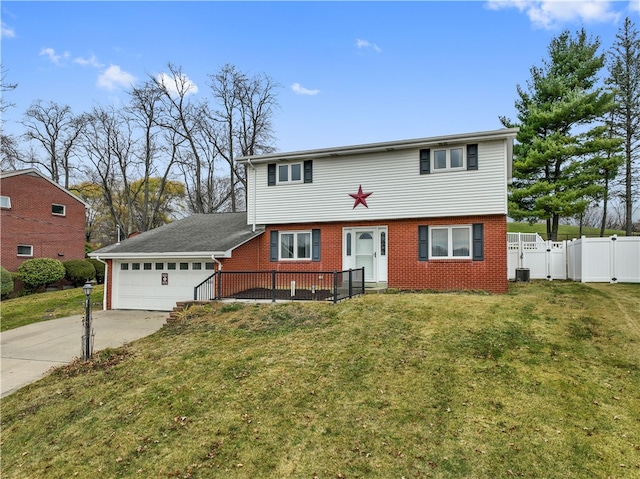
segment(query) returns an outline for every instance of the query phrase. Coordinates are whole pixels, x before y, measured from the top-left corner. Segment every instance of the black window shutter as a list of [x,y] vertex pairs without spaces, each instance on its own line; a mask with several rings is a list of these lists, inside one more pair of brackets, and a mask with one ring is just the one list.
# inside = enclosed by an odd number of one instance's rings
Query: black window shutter
[[277,230],[272,230],[270,233],[270,261],[273,262],[277,262],[278,260],[278,241],[279,235]]
[[312,261],[320,261],[320,229],[312,229]]
[[484,261],[484,229],[482,223],[478,223],[472,225],[473,249],[473,255],[472,257],[474,261]]
[[313,181],[312,166],[312,160],[305,160],[304,163],[304,183],[312,183]]
[[418,226],[418,245],[419,261],[428,261],[428,226]]
[[420,152],[420,174],[429,174],[430,172],[430,149],[421,149]]
[[268,164],[268,186],[272,186],[276,185],[276,164]]
[[468,144],[467,147],[467,170],[478,170],[478,144]]

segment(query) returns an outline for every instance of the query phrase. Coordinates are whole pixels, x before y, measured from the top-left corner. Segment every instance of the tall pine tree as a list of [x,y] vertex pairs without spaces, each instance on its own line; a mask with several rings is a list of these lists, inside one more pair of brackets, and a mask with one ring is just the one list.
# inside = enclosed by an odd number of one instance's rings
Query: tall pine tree
[[531,78],[527,83],[527,89],[517,86],[518,98],[515,103],[518,121],[514,122],[504,117],[500,119],[504,126],[520,128],[514,151],[513,182],[509,194],[509,214],[513,219],[530,221],[547,220],[547,238],[556,241],[560,219],[574,216],[583,212],[593,198],[602,193],[602,186],[597,182],[598,172],[591,159],[604,156],[602,152],[613,147],[618,141],[607,138],[601,119],[614,108],[613,95],[598,85],[598,74],[604,65],[604,55],[598,53],[601,41],[589,38],[583,28],[574,36],[567,30],[552,40],[548,48],[548,57],[540,67],[535,66],[530,69]]
[[640,37],[632,21],[627,17],[623,26],[619,31],[610,54],[610,60],[608,64],[610,75],[606,82],[614,88],[615,98],[619,105],[613,112],[611,123],[614,132],[622,138],[624,143],[624,191],[626,235],[632,234],[632,227],[633,201],[635,190],[640,182],[637,163],[640,156]]

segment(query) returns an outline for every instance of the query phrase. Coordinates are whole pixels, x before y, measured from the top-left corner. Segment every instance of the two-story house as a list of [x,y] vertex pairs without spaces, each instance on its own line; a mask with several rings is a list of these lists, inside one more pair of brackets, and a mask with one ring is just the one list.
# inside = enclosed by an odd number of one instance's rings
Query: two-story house
[[499,130],[361,145],[244,157],[237,160],[247,168],[247,213],[199,215],[166,226],[93,253],[108,264],[106,308],[170,309],[176,300],[190,299],[190,289],[213,271],[221,268],[239,271],[273,270],[300,271],[330,271],[364,267],[366,284],[409,290],[481,290],[498,293],[507,292],[507,186],[511,178],[512,148],[517,129]]
[[66,189],[62,187],[34,168],[22,170],[0,172],[0,223],[1,265],[9,271],[16,271],[21,263],[26,259],[47,257],[61,260],[80,259],[85,258],[85,229],[86,203]]

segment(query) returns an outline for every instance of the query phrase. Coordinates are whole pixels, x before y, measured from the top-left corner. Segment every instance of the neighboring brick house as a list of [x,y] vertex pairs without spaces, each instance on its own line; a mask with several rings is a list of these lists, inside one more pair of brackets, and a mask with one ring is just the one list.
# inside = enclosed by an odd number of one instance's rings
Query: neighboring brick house
[[[330,271],[364,267],[366,284],[408,290],[482,290],[498,293],[507,292],[507,187],[511,180],[512,150],[517,128],[482,132],[238,158],[247,170],[247,213],[237,213],[232,223],[227,214],[206,215],[207,219],[182,220],[172,227],[163,227],[93,253],[108,264],[106,308],[171,309],[172,300],[189,299],[189,288],[180,292],[165,269],[170,261],[174,268],[182,261],[184,273],[195,268],[193,281],[206,275],[198,273],[205,263],[213,270],[222,266],[225,271]],[[198,241],[210,234],[210,243]],[[169,284],[158,279],[163,273]]]
[[9,271],[16,271],[23,261],[32,258],[54,258],[63,261],[74,259],[83,259],[85,255],[85,228],[86,204],[82,200],[35,169],[0,172],[0,223],[1,265]]

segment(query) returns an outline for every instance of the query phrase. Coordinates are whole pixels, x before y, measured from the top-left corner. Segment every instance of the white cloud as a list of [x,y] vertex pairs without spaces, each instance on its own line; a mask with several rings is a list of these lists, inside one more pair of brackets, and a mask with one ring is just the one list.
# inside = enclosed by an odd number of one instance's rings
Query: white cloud
[[0,37],[3,38],[13,38],[15,37],[15,33],[14,29],[10,27],[3,22],[0,22]]
[[70,55],[67,51],[62,54],[57,54],[53,48],[43,48],[38,55],[42,55],[48,57],[50,61],[56,65],[60,64],[61,60],[70,58]]
[[567,23],[578,22],[592,23],[601,22],[616,22],[621,14],[612,10],[613,1],[607,0],[488,0],[486,5],[489,9],[496,10],[507,8],[516,8],[521,12],[525,12],[535,28],[552,29]]
[[366,40],[361,39],[357,39],[356,42],[356,47],[360,50],[371,49],[377,53],[381,53],[382,50],[374,43],[372,43]]
[[316,95],[320,93],[320,90],[316,89],[312,90],[306,88],[296,82],[292,84],[291,88],[294,93],[301,95],[308,95],[312,96]]
[[161,73],[156,76],[156,81],[167,89],[172,96],[178,96],[180,88],[185,95],[194,94],[198,92],[198,86],[190,80],[187,75],[183,74],[177,78],[171,76],[165,73]]
[[636,12],[640,13],[640,1],[636,0],[629,0],[629,10],[632,12]]
[[97,86],[109,90],[114,90],[120,87],[128,87],[137,80],[133,75],[120,69],[120,67],[116,65],[110,65],[105,71],[98,76]]
[[98,68],[100,68],[104,67],[104,64],[101,64],[97,59],[95,55],[90,55],[92,56],[86,59],[82,57],[78,57],[73,61],[83,66],[90,66]]

